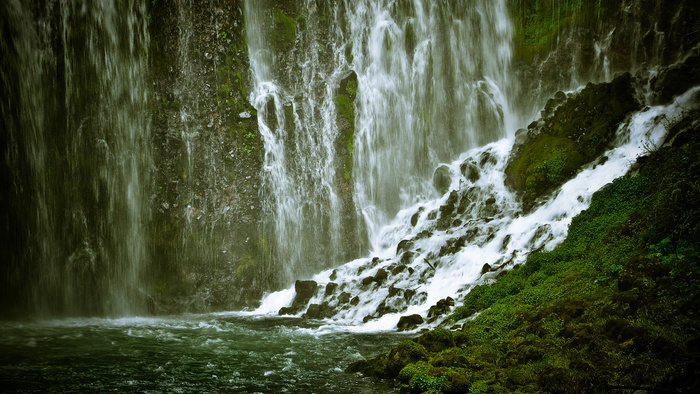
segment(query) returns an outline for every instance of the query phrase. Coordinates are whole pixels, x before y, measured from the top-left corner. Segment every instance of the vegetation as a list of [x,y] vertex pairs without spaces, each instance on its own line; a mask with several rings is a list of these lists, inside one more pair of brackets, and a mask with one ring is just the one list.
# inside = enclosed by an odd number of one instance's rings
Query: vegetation
[[280,8],[274,8],[273,10],[275,25],[275,39],[280,48],[286,48],[290,46],[295,42],[296,36],[296,21],[292,18],[288,16]]
[[581,166],[590,162],[600,155],[615,136],[619,124],[627,114],[639,107],[632,93],[632,77],[628,74],[624,74],[610,83],[590,84],[578,94],[565,101],[550,114],[546,110],[552,111],[552,99],[545,111],[546,122],[543,126],[531,125],[530,130],[531,140],[520,147],[509,163],[506,169],[507,185],[523,193],[526,205],[569,180]]
[[[426,391],[500,393],[560,392],[564,393],[605,392],[622,386],[676,392],[695,392],[700,390],[700,326],[697,317],[700,312],[700,199],[700,128],[695,120],[700,113],[695,111],[671,127],[671,135],[677,135],[672,146],[661,149],[637,161],[637,174],[619,178],[595,194],[590,207],[572,220],[567,239],[553,251],[533,253],[521,268],[512,270],[493,283],[473,289],[452,317],[455,321],[482,312],[465,323],[460,331],[437,329],[392,349],[388,353],[350,365],[349,370],[384,378],[397,378],[413,392]],[[412,341],[417,350],[405,345]]]

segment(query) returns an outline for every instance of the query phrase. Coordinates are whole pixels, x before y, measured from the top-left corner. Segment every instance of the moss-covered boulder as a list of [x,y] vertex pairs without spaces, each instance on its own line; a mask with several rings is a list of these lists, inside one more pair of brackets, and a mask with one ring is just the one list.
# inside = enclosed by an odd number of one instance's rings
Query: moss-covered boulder
[[525,142],[514,150],[505,171],[507,185],[521,194],[526,206],[531,206],[535,200],[550,192],[571,178],[584,165],[589,163],[602,154],[614,138],[619,125],[629,113],[639,108],[640,104],[635,98],[632,84],[634,79],[627,73],[615,78],[611,83],[591,84],[556,108],[552,116],[531,125]]
[[423,346],[411,340],[407,340],[402,342],[388,352],[377,356],[371,359],[363,360],[358,361],[349,365],[347,372],[360,372],[367,376],[382,378],[396,378],[401,370],[408,364],[415,363],[428,357],[428,353]]
[[402,316],[399,320],[397,327],[399,331],[409,330],[416,327],[424,322],[423,318],[417,314],[411,314],[413,315]]

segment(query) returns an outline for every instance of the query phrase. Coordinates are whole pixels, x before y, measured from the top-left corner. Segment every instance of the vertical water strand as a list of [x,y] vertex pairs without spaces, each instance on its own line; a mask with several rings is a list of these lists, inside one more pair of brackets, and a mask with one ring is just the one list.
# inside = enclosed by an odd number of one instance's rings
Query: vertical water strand
[[11,307],[24,314],[70,315],[81,314],[127,314],[140,310],[140,273],[145,254],[143,223],[148,220],[147,198],[144,190],[149,184],[150,159],[146,85],[148,36],[146,28],[144,5],[133,1],[118,4],[69,1],[49,1],[39,6],[13,1],[3,5],[4,22],[13,34],[3,38],[3,57],[8,66],[3,71],[4,86],[9,95],[3,101],[3,114],[8,114],[5,171],[11,175],[10,194],[13,216],[6,216],[4,225],[11,229],[19,243],[7,245],[11,271],[4,280],[13,293]]
[[350,70],[342,52],[344,47],[336,24],[339,6],[311,1],[287,10],[275,8],[271,2],[247,1],[245,14],[251,67],[255,76],[255,85],[251,100],[258,112],[258,123],[265,147],[263,176],[266,205],[265,233],[274,233],[276,256],[280,282],[286,284],[293,279],[308,276],[320,269],[342,262],[349,254],[346,239],[355,237],[345,233],[346,227],[342,219],[344,206],[341,194],[346,193],[348,201],[352,201],[349,189],[340,190],[344,182],[339,179],[337,148],[339,135],[337,123],[336,94],[341,80],[347,76]]
[[[150,128],[147,111],[147,59],[148,37],[144,3],[133,1],[118,3],[61,2],[65,75],[65,101],[67,141],[66,154],[68,185],[81,192],[79,200],[70,198],[73,221],[71,232],[72,251],[68,258],[67,272],[89,271],[94,278],[98,305],[90,307],[107,314],[129,314],[141,310],[138,300],[141,270],[145,254],[144,224],[148,219],[147,196],[145,189],[149,186],[150,156]],[[71,275],[66,281],[70,284],[68,292],[86,292],[83,275]],[[72,189],[66,189],[66,196],[70,196]]]
[[438,163],[450,161],[463,151],[498,139],[513,131],[516,119],[509,99],[516,86],[510,76],[510,44],[512,33],[505,1],[458,1],[446,3],[426,1],[388,2],[366,0],[346,3],[353,45],[353,68],[357,71],[359,80],[358,122],[355,141],[354,167],[356,204],[362,209],[373,239],[379,229],[402,208],[414,203],[417,197],[434,195],[429,178]]

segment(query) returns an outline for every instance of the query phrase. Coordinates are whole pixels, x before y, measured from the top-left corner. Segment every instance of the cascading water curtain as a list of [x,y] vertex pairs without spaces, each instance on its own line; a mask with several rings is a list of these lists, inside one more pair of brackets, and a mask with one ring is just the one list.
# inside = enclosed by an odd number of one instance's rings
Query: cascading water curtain
[[[511,29],[504,1],[383,1],[357,0],[332,3],[309,1],[293,10],[275,8],[273,3],[248,0],[246,4],[246,25],[251,63],[256,80],[252,100],[258,111],[258,118],[265,145],[265,179],[269,202],[268,214],[277,242],[277,254],[287,282],[338,263],[340,245],[342,238],[351,233],[342,219],[345,193],[351,193],[349,203],[365,244],[402,208],[435,193],[429,182],[436,165],[453,159],[466,150],[498,139],[513,131],[514,115],[507,97],[513,97],[514,85],[509,75]],[[351,118],[349,142],[340,120],[343,115]],[[350,155],[351,164],[338,165],[346,154]],[[339,94],[350,96],[351,102],[339,98]],[[355,84],[349,91],[348,78]]]
[[358,126],[356,131],[354,156],[355,200],[364,213],[372,239],[399,210],[415,203],[417,198],[429,197],[435,193],[429,181],[438,163],[451,161],[464,151],[504,137],[514,130],[515,121],[509,97],[513,97],[515,79],[510,76],[510,43],[512,34],[505,1],[459,1],[441,2],[417,1],[362,1],[348,8],[354,68],[359,78]]
[[[245,18],[250,60],[255,79],[251,101],[257,109],[260,132],[264,141],[264,196],[267,202],[265,232],[274,232],[274,245],[277,261],[273,270],[278,270],[278,284],[285,285],[296,278],[308,276],[322,268],[342,262],[348,254],[343,245],[345,238],[351,237],[341,219],[343,211],[343,194],[347,195],[346,201],[351,201],[351,195],[340,186],[338,166],[336,110],[334,100],[336,88],[350,68],[341,58],[342,36],[332,22],[337,19],[339,5],[323,5],[328,18],[320,22],[319,9],[311,2],[300,6],[295,19],[291,18],[292,11],[275,8],[271,2],[252,0],[246,2]],[[302,30],[298,21],[303,14],[306,27]]]
[[5,230],[16,242],[6,246],[3,270],[3,285],[9,313],[61,315],[99,314],[121,315],[139,311],[139,284],[145,252],[144,224],[148,219],[148,188],[151,163],[149,148],[149,119],[147,111],[147,59],[148,37],[145,5],[141,2],[50,1],[39,4],[10,0],[0,5],[5,31],[11,33],[2,37],[3,85],[2,113],[5,125],[3,177],[4,198],[12,212],[3,217]]

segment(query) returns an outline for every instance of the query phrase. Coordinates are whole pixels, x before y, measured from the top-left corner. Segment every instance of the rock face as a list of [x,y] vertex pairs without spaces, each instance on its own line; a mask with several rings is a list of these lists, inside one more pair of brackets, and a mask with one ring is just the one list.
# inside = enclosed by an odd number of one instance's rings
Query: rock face
[[509,10],[514,23],[513,52],[513,64],[521,84],[522,102],[530,102],[533,110],[538,109],[555,92],[562,89],[571,90],[586,82],[608,80],[617,72],[636,71],[651,66],[666,66],[678,61],[696,45],[700,11],[700,3],[694,0],[660,1],[647,0],[578,2],[567,0],[556,2],[526,1],[509,1]]
[[150,42],[149,59],[153,90],[150,100],[152,119],[152,139],[155,168],[152,195],[152,218],[149,226],[152,264],[150,297],[153,301],[153,312],[202,311],[238,308],[256,303],[270,282],[260,263],[268,248],[266,240],[258,234],[258,224],[262,215],[262,205],[259,195],[262,149],[255,110],[247,100],[252,84],[245,36],[242,1],[191,2],[174,0],[148,2]]
[[663,105],[669,103],[674,97],[683,93],[690,87],[700,85],[700,56],[698,50],[695,55],[688,58],[682,63],[673,66],[661,72],[650,81],[650,85],[654,92],[652,104],[657,105]]
[[634,95],[632,75],[627,73],[615,78],[611,83],[591,84],[556,108],[551,116],[546,116],[537,122],[530,125],[523,144],[515,148],[505,170],[506,184],[520,193],[526,206],[531,206],[535,201],[571,178],[581,166],[594,160],[605,150],[614,137],[618,126],[624,119],[626,115],[640,107]]

